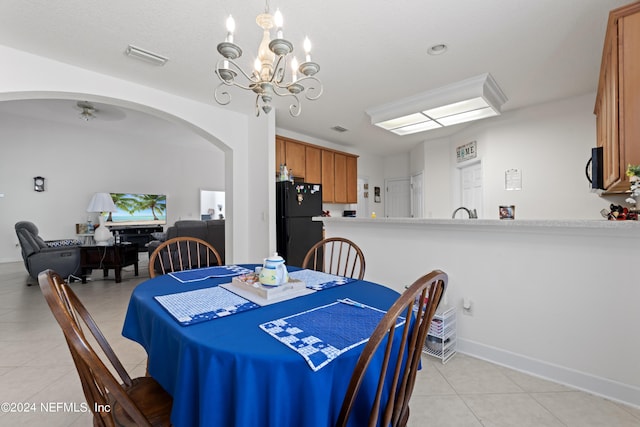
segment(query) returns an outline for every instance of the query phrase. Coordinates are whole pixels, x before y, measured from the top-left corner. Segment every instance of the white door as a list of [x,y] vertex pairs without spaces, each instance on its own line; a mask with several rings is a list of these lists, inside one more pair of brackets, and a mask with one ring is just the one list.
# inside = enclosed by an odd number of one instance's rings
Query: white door
[[410,178],[401,178],[395,179],[385,180],[385,217],[410,217]]
[[461,168],[461,201],[463,206],[471,210],[475,209],[480,218],[483,211],[483,190],[482,167],[481,162],[478,162],[471,165]]
[[420,173],[412,176],[410,184],[411,190],[411,217],[416,218],[424,218],[424,209],[423,202],[424,204],[423,189],[423,174],[421,171]]

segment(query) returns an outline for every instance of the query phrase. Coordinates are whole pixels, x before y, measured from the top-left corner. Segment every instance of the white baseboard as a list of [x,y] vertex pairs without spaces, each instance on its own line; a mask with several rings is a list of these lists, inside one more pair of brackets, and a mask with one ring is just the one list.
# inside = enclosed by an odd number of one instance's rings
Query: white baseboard
[[458,338],[457,345],[458,352],[481,359],[554,382],[574,388],[618,402],[633,406],[640,409],[640,387],[611,380],[532,358],[469,340]]

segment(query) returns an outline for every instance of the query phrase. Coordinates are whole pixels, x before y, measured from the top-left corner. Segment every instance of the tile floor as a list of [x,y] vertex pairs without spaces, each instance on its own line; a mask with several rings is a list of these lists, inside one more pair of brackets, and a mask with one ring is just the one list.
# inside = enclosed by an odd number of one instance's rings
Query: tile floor
[[[536,426],[600,426],[605,427],[640,426],[640,409],[629,407],[457,353],[445,366],[432,357],[424,356],[425,368],[420,372],[411,402],[410,426],[513,427]],[[27,276],[22,263],[0,263],[0,402],[12,402],[17,410],[19,404],[35,404],[35,411],[19,413],[0,411],[0,426],[92,426],[91,414],[82,412],[84,399],[76,372],[62,335],[37,286],[26,287]],[[141,257],[140,277],[134,277],[132,267],[125,269],[122,283],[115,284],[112,271],[106,281],[98,271],[87,285],[74,284],[74,289],[92,314],[132,376],[144,375],[146,355],[141,346],[121,337],[121,328],[130,293],[135,285],[146,278],[146,257]]]

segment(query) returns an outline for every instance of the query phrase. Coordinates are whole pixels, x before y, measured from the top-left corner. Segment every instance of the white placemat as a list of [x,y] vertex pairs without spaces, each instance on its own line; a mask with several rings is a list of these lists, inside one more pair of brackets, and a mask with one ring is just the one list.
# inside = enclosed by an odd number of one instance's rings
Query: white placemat
[[159,296],[154,297],[181,325],[187,325],[226,316],[258,307],[260,306],[231,292],[218,286],[214,287]]
[[231,277],[252,272],[252,270],[247,269],[247,268],[235,265],[231,265],[227,266],[216,266],[182,271],[169,273],[170,276],[182,283],[186,283],[204,280],[208,278],[212,278]]
[[318,290],[322,290],[341,285],[354,281],[355,279],[344,277],[308,269],[304,269],[288,273],[290,277],[303,281],[306,283],[307,288]]

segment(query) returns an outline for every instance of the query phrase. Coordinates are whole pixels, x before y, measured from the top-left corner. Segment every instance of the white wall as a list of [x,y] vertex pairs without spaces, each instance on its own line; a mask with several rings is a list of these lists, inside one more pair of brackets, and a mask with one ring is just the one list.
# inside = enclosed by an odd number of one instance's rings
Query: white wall
[[[460,205],[459,180],[459,170],[455,158],[455,148],[472,141],[477,141],[478,157],[482,161],[483,175],[484,207],[483,218],[498,218],[498,205],[516,205],[516,219],[600,219],[599,211],[609,206],[610,201],[601,198],[590,192],[584,170],[592,148],[596,146],[595,133],[595,118],[593,114],[594,93],[580,96],[505,113],[499,117],[483,120],[450,137],[447,151],[440,141],[424,142],[426,173],[433,167],[441,169],[440,165],[449,165],[451,189],[448,193],[435,191],[430,187],[433,181],[426,177],[425,202],[427,213],[433,206],[433,217],[448,218],[454,208]],[[509,169],[519,169],[522,174],[522,191],[505,191],[505,172]]]
[[[633,269],[640,227],[635,221],[603,223],[609,228],[568,227],[568,222],[549,227],[544,221],[535,227],[516,221],[491,221],[425,220],[421,223],[412,220],[331,218],[325,221],[326,236],[340,236],[356,241],[366,256],[366,279],[392,287],[400,292],[417,278],[434,269],[441,269],[450,276],[445,300],[457,309],[458,349],[476,356],[640,407],[640,347],[636,327],[640,322],[640,312],[637,308],[640,291]],[[472,315],[463,314],[462,298],[472,301]]]
[[449,218],[453,210],[452,205],[452,193],[459,190],[453,188],[451,180],[451,164],[450,155],[451,145],[448,139],[443,139],[433,140],[423,144],[424,148],[424,212],[426,218]]
[[[79,99],[107,103],[149,113],[184,126],[202,137],[223,151],[225,156],[224,178],[227,201],[227,220],[226,224],[228,261],[233,263],[254,262],[264,256],[275,226],[253,212],[270,212],[274,203],[266,194],[269,188],[260,185],[272,165],[265,165],[255,170],[247,165],[260,165],[265,157],[262,149],[274,143],[270,138],[275,128],[275,115],[266,116],[259,120],[249,121],[249,116],[198,102],[161,91],[9,48],[0,46],[0,101],[26,99],[56,98],[61,99]],[[38,208],[45,211],[51,204],[41,203]],[[74,188],[70,184],[67,195],[73,198]],[[189,190],[197,193],[198,185]],[[68,158],[74,153],[66,153]],[[254,242],[264,242],[256,246]]]
[[[75,238],[75,223],[85,223],[90,216],[96,222],[96,214],[85,212],[90,199],[95,192],[122,192],[160,194],[167,194],[167,223],[171,224],[179,219],[199,219],[199,187],[224,188],[224,152],[192,132],[177,127],[178,141],[159,141],[156,136],[147,139],[144,134],[130,134],[99,131],[89,123],[81,122],[76,126],[27,118],[4,113],[0,117],[0,192],[6,195],[0,199],[0,262],[16,261],[21,259],[14,228],[16,222],[26,220],[35,222],[45,239]],[[33,191],[33,176],[46,177],[46,191],[41,193]]]

